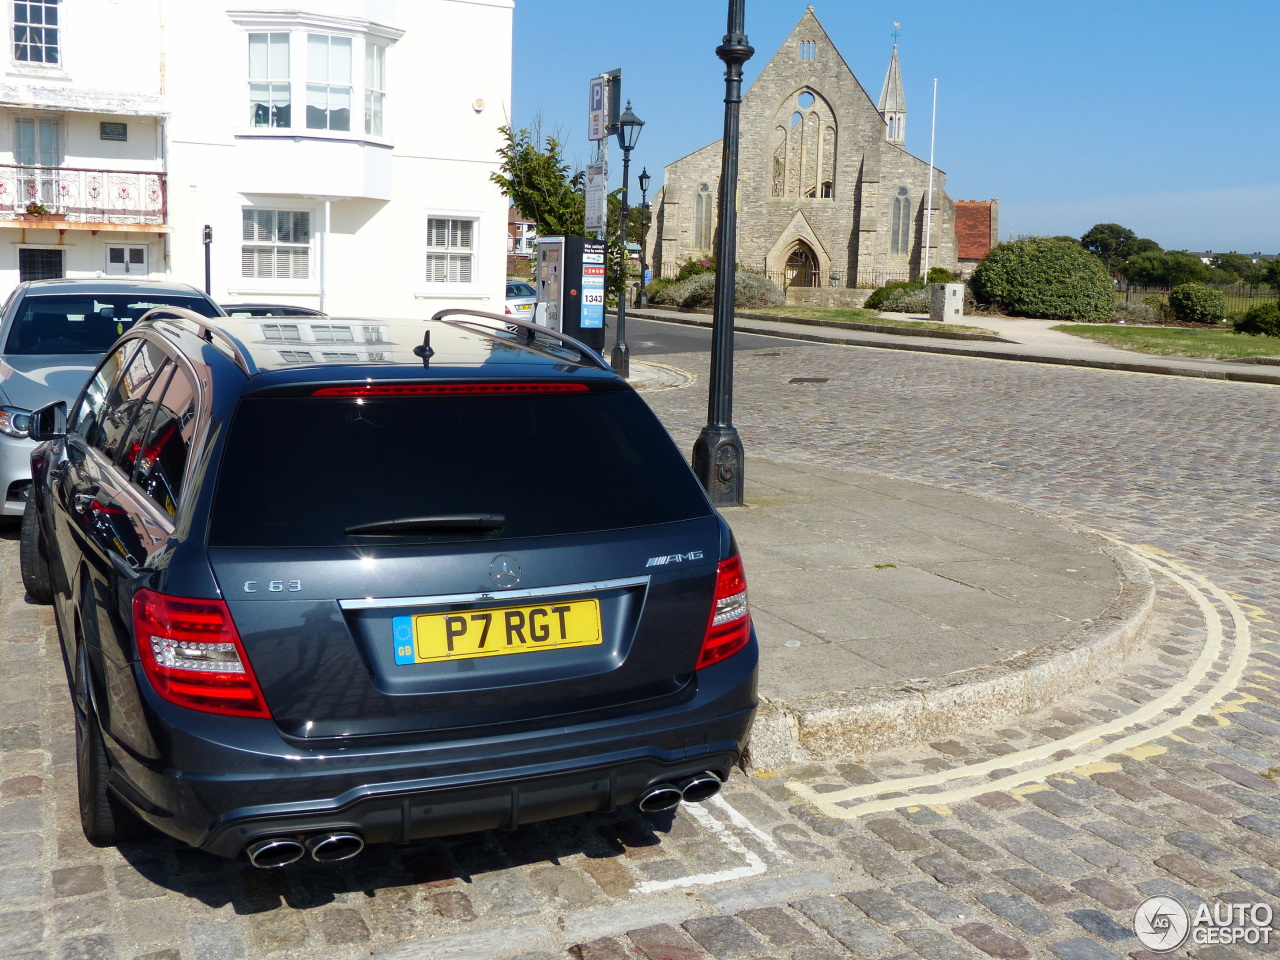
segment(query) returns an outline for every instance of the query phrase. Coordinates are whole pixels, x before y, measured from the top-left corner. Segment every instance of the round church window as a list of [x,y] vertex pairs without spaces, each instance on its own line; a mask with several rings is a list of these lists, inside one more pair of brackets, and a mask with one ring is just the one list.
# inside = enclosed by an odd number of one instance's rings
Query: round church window
[[804,91],[798,95],[798,105],[803,109],[809,109],[814,104],[815,100],[814,94],[808,91]]

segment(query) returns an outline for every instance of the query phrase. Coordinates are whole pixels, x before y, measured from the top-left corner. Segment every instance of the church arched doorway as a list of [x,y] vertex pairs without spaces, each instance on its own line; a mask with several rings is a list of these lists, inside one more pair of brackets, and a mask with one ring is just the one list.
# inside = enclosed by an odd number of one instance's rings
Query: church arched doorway
[[803,241],[798,241],[796,246],[787,259],[785,270],[786,287],[809,287],[818,286],[820,282],[820,276],[817,260],[811,248]]

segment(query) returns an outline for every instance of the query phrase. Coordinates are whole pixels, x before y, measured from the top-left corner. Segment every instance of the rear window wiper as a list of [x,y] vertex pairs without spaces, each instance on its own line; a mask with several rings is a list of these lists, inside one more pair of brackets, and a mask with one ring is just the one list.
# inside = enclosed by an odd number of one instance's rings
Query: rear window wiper
[[353,525],[345,529],[346,535],[362,535],[389,536],[441,532],[486,532],[501,529],[505,523],[505,515],[493,513],[457,513],[400,518]]

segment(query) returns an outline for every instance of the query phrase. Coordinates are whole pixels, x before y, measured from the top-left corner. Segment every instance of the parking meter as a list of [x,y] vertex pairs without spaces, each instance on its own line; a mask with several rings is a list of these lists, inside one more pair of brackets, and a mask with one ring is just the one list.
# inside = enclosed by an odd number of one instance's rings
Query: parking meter
[[537,297],[536,320],[546,326],[577,338],[598,352],[604,350],[605,258],[605,242],[577,236],[537,237],[536,293]]

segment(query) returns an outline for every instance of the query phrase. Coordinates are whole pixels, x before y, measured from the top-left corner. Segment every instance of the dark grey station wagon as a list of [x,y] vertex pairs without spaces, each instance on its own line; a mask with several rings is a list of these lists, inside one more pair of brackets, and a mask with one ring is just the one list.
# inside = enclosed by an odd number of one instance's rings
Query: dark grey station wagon
[[203,850],[269,867],[353,857],[364,845],[515,825],[636,802],[649,811],[710,798],[738,760],[756,708],[757,651],[735,539],[646,403],[587,347],[508,317],[445,310],[430,322],[302,317],[209,320],[188,311],[161,307],[133,326],[105,356],[74,405],[50,404],[32,415],[34,491],[22,542],[23,577],[31,597],[54,604],[75,709],[80,806],[85,833],[94,844],[113,844],[145,823]]

